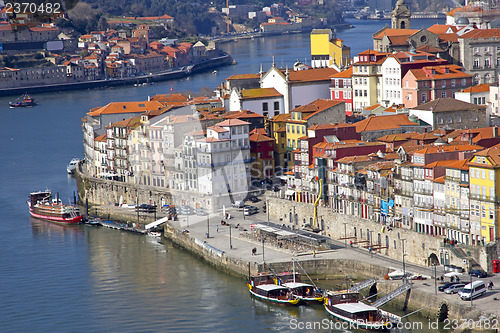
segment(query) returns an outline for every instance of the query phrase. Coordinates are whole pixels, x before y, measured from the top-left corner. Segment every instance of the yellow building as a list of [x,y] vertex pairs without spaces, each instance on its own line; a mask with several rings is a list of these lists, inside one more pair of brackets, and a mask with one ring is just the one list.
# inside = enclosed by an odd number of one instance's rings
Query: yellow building
[[349,47],[345,46],[343,40],[335,37],[330,29],[313,29],[310,36],[311,50],[311,64],[313,68],[328,67],[334,67],[341,68],[348,65],[350,62],[351,56]]
[[277,173],[280,171],[279,168],[282,170],[287,170],[289,158],[288,159],[286,132],[286,121],[290,118],[291,114],[279,114],[271,119],[270,124],[270,130],[271,136],[274,140],[275,147],[274,151],[275,155],[275,165]]
[[499,213],[500,203],[496,194],[500,192],[500,148],[493,147],[481,151],[475,154],[469,164],[470,194],[470,211],[471,217],[477,217],[480,222],[480,234],[485,244],[495,241],[499,236]]

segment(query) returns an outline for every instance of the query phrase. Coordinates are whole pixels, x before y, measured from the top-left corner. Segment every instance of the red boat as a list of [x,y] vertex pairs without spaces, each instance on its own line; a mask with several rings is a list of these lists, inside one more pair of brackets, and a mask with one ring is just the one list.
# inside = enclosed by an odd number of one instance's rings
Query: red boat
[[47,190],[48,191],[43,191],[30,193],[29,200],[27,201],[30,213],[33,217],[58,223],[67,224],[75,224],[81,222],[83,216],[79,214],[79,210],[77,206],[63,204],[59,198],[53,199],[51,191]]
[[37,100],[36,100],[32,98],[27,94],[26,94],[22,96],[22,100],[19,100],[15,102],[9,102],[10,108],[23,107],[31,107],[37,105]]

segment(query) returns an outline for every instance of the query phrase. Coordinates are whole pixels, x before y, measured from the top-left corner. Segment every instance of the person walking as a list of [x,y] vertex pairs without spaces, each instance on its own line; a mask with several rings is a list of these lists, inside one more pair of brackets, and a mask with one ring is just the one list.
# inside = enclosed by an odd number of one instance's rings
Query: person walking
[[490,280],[488,284],[488,290],[492,290],[493,288],[493,282]]
[[217,224],[216,229],[217,233],[219,230],[219,226]]
[[316,253],[314,249],[313,252],[313,258],[316,258]]

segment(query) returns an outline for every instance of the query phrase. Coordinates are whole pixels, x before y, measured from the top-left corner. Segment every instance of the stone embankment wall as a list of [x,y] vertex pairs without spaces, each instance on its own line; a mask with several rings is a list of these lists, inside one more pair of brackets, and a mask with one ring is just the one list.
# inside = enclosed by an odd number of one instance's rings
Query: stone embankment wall
[[[338,240],[345,237],[353,237],[354,246],[368,246],[371,241],[372,246],[379,244],[384,247],[376,252],[401,261],[403,252],[402,243],[404,242],[405,261],[428,267],[430,255],[434,254],[439,260],[441,251],[446,251],[450,258],[450,264],[466,268],[461,258],[450,248],[443,248],[443,237],[422,234],[409,230],[394,227],[390,232],[379,223],[353,216],[335,213],[329,208],[317,206],[317,226],[324,229],[322,233],[327,236]],[[314,204],[302,203],[283,199],[268,197],[270,219],[299,229],[303,223],[309,224],[314,217]],[[496,248],[475,247],[469,249],[470,256],[485,269],[491,270],[491,262],[494,257]],[[356,244],[356,240],[365,242]]]
[[167,223],[164,229],[164,236],[175,244],[181,247],[219,269],[225,272],[241,277],[247,277],[249,273],[253,274],[258,272],[259,267],[256,262],[252,263],[244,260],[228,256],[225,252],[217,249],[207,244],[203,240],[190,236],[188,232],[186,234]]

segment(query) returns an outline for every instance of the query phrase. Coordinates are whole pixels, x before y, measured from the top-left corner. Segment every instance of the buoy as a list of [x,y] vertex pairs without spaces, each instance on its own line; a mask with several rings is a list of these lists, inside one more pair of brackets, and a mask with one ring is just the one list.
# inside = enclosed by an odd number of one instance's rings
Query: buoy
[[173,91],[174,90],[173,87],[172,85],[170,91]]

